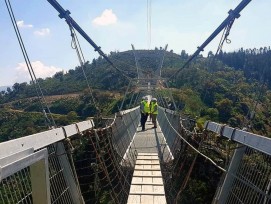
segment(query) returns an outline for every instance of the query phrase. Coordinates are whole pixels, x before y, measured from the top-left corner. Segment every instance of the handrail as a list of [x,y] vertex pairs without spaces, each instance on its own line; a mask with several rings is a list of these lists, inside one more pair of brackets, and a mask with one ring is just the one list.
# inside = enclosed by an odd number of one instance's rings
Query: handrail
[[86,120],[88,121],[83,121],[78,123],[62,127],[42,132],[27,136],[12,140],[1,143],[0,144],[0,158],[2,158],[13,154],[30,148],[34,148],[34,150],[37,150],[45,147],[49,145],[65,139],[67,137],[71,137],[71,136],[92,128],[94,127],[94,124],[92,120]]
[[231,140],[247,146],[257,150],[266,154],[271,155],[271,138],[266,137],[241,130],[217,123],[208,121],[204,124],[205,129],[219,134]]

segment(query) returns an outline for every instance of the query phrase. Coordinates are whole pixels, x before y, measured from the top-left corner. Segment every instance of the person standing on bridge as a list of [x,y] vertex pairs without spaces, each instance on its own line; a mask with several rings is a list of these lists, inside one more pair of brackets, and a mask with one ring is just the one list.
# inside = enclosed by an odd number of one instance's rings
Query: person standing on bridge
[[157,128],[157,120],[156,122],[158,113],[158,107],[157,100],[156,98],[152,98],[150,105],[151,115],[152,122],[154,125],[153,129],[154,128]]
[[145,126],[148,116],[149,108],[148,99],[147,97],[143,97],[141,102],[140,105],[141,119],[140,123],[141,122],[142,131],[145,131]]

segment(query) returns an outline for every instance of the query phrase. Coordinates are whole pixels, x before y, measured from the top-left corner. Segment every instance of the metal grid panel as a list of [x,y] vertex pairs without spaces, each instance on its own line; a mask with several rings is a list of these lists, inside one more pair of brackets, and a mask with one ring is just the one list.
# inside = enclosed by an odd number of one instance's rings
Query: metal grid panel
[[[118,153],[121,157],[122,158],[125,154],[128,148],[131,146],[131,142],[135,133],[136,133],[138,124],[139,122],[140,112],[138,107],[130,110],[125,111],[125,114],[121,115],[116,115],[115,119],[113,124],[111,125],[113,134],[112,137],[112,141],[115,148]],[[129,154],[130,156],[130,152],[129,151]]]
[[[29,167],[27,167],[6,178],[1,181],[0,186],[0,203],[33,203],[32,196],[32,192],[31,177]],[[65,155],[57,155],[57,145],[53,144],[47,147],[49,156],[48,158],[49,164],[49,175],[51,198],[51,203],[61,203],[65,204],[74,203],[71,195],[70,188],[68,185],[64,175],[63,168],[60,162],[60,157]]]
[[251,148],[247,148],[237,171],[236,175],[231,175],[235,177],[226,203],[230,204],[253,203],[260,203],[267,204],[271,203],[271,156],[260,152],[256,150]]
[[32,193],[30,177],[30,172],[29,167],[28,167],[2,180],[0,184],[0,203],[6,204],[4,203],[24,203],[29,204],[27,203],[32,203]]
[[52,204],[57,203],[61,203],[66,204],[73,203],[73,200],[71,195],[70,188],[67,184],[67,182],[65,179],[63,169],[59,160],[61,156],[67,156],[65,155],[59,155],[57,154],[58,150],[58,145],[62,145],[60,144],[53,144],[47,147],[49,156],[48,161],[49,159],[49,178],[50,182],[51,202]]
[[[2,159],[0,165],[0,180],[1,178],[0,187],[0,203],[33,203],[33,199],[36,200],[39,198],[43,200],[41,203],[47,202],[49,198],[49,188],[48,165],[48,154],[46,149],[41,150],[34,153],[33,148],[19,153],[12,155],[8,158]],[[44,191],[33,190],[32,188],[33,186],[40,187]],[[40,178],[33,179],[34,175],[41,176]],[[36,186],[36,184],[41,185],[43,186]],[[31,178],[31,174],[33,177]]]
[[172,154],[174,158],[175,153],[176,155],[176,150],[179,150],[181,141],[180,138],[174,130],[174,129],[178,131],[180,128],[180,118],[179,116],[174,113],[176,112],[163,108],[159,107],[159,113],[157,118],[160,126],[165,138],[166,142],[168,145],[170,149],[171,153],[167,151],[167,155],[163,155],[164,158],[168,158],[163,161],[167,162],[170,161],[172,158]]

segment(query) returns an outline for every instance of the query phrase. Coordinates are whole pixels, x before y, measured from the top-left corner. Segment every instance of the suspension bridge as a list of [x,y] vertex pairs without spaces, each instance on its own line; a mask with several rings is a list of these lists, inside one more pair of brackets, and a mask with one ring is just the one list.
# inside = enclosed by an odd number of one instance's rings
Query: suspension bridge
[[[195,128],[195,121],[180,114],[170,91],[166,97],[159,91],[161,87],[170,90],[166,80],[161,77],[161,72],[164,56],[167,46],[159,54],[159,66],[153,75],[146,75],[140,64],[140,55],[132,44],[138,76],[134,80],[128,76],[113,63],[70,16],[70,12],[65,10],[54,0],[47,1],[60,13],[60,17],[65,19],[68,24],[85,79],[89,81],[84,71],[84,60],[75,31],[82,35],[108,63],[129,81],[125,95],[132,86],[137,87],[138,92],[133,94],[129,103],[128,109],[124,110],[124,99],[119,111],[111,118],[102,118],[103,126],[98,128],[93,119],[61,127],[56,127],[35,75],[23,44],[20,44],[26,60],[32,80],[44,109],[44,113],[48,121],[52,121],[51,130],[0,143],[0,203],[64,203],[154,203],[187,203],[182,196],[188,185],[193,172],[209,171],[213,173],[207,176],[211,180],[221,180],[213,183],[214,187],[213,203],[225,204],[240,203],[258,203],[267,204],[271,203],[271,139],[242,130],[210,121],[205,122],[204,130],[200,131]],[[221,24],[188,60],[180,70],[185,67],[224,29],[224,36],[219,46],[220,50],[229,33],[230,29],[234,21],[250,1],[244,0],[235,9],[230,11],[228,17]],[[157,128],[152,128],[151,122],[147,121],[146,131],[141,131],[139,126],[140,116],[139,100],[146,95],[157,98],[159,103]],[[15,24],[15,29],[19,42],[22,40]],[[200,161],[204,167],[196,165],[196,161]],[[219,155],[222,159],[215,157],[214,152]],[[178,71],[169,79],[174,79]],[[91,95],[91,86],[87,84]],[[7,0],[7,7],[12,8]],[[95,104],[94,96],[91,101]]]

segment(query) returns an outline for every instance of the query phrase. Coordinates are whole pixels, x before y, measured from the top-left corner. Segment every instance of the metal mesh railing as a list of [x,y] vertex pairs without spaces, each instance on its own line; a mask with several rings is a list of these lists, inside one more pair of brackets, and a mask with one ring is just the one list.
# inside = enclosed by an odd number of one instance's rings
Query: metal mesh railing
[[140,114],[139,107],[134,108],[127,111],[121,111],[120,114],[116,114],[115,121],[111,124],[113,134],[112,139],[113,145],[115,149],[118,153],[120,157],[124,158],[124,163],[128,162],[132,164],[133,166],[135,159],[135,153],[132,149],[131,147],[134,147],[133,138],[137,130],[138,124],[139,124]]
[[166,141],[171,151],[171,153],[170,152],[166,153],[169,155],[163,155],[164,158],[167,158],[163,161],[167,162],[171,160],[172,159],[171,154],[172,152],[173,156],[174,156],[181,147],[181,140],[177,133],[174,130],[174,129],[178,131],[180,130],[180,119],[179,115],[175,114],[174,111],[173,111],[159,107],[159,113],[157,117],[159,124],[164,135]]
[[72,170],[73,162],[68,157],[71,152],[65,150],[65,145],[69,143],[69,137],[87,129],[93,128],[89,120],[83,122],[35,134],[6,142],[0,144],[0,203],[54,203],[56,204],[61,203],[65,204],[74,203],[82,203],[79,186],[76,181],[76,176]]
[[32,203],[32,193],[30,176],[30,172],[29,167],[25,168],[18,172],[6,178],[1,181],[0,190],[0,203]]
[[271,156],[247,147],[240,163],[237,171],[235,175],[232,175],[234,178],[226,203],[230,204],[253,203],[271,204]]
[[[50,196],[51,203],[74,203],[67,180],[69,178],[65,178],[64,172],[64,167],[62,164],[62,157],[66,157],[65,153],[61,152],[61,147],[64,144],[60,143],[53,144],[45,147],[48,151],[48,160],[49,178],[51,197]],[[2,180],[0,184],[0,194],[1,196],[0,203],[33,203],[32,193],[33,191],[32,187],[32,183],[30,171],[30,167],[29,166]]]
[[271,203],[271,151],[270,147],[271,143],[271,139],[269,138],[254,134],[253,133],[212,122],[206,121],[205,126],[206,130],[211,131],[211,133],[215,133],[220,140],[227,140],[234,144],[235,148],[230,150],[235,152],[234,153],[231,158],[229,165],[223,176],[214,198],[213,203],[226,204],[256,203],[267,204]]
[[73,202],[72,196],[70,191],[70,187],[67,181],[67,180],[71,178],[65,178],[64,170],[65,166],[61,164],[62,157],[67,157],[66,153],[63,148],[64,148],[63,144],[62,142],[58,142],[47,147],[49,156],[48,158],[49,164],[49,178],[50,182],[51,202],[52,204],[57,203],[63,203],[72,204]]

